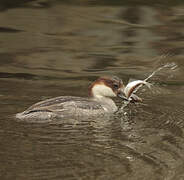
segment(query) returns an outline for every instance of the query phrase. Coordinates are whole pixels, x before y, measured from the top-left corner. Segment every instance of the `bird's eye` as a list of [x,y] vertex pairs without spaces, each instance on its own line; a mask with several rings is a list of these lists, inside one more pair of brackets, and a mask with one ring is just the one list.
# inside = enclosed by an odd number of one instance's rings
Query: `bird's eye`
[[116,90],[117,89],[119,88],[118,84],[113,84],[113,86]]

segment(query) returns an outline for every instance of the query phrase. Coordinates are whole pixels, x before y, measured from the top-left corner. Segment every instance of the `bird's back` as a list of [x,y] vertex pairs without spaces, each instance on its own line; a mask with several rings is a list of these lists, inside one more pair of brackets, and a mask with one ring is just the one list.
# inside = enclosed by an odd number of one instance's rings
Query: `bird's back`
[[57,117],[61,117],[78,116],[90,116],[94,115],[103,114],[104,112],[103,106],[98,102],[92,99],[79,97],[69,96],[63,96],[59,97],[53,98],[39,102],[33,105],[23,112],[16,115],[17,118],[22,119],[36,118],[41,119],[45,119]]

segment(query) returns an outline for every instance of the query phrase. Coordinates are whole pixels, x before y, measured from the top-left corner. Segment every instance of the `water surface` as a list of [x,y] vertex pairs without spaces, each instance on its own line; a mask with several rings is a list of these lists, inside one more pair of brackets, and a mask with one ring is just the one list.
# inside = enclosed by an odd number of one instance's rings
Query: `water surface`
[[[184,64],[183,60],[184,56],[184,23],[184,5],[176,4],[171,6],[163,4],[150,6],[149,5],[112,3],[106,2],[92,4],[89,0],[87,4],[82,1],[71,3],[56,1],[33,1],[29,2],[17,0],[17,4],[2,4],[0,15],[0,100],[0,110],[1,114],[0,121],[0,157],[1,161],[0,168],[1,179],[64,179],[68,180],[81,179],[117,180],[127,179],[136,180],[140,179],[161,180],[184,180],[184,139],[183,135],[184,127]],[[14,114],[41,100],[62,95],[87,96],[87,86],[98,77],[104,75],[115,75],[121,77],[126,84],[130,79],[145,79],[151,72],[166,63],[174,63],[174,67],[164,69],[151,78],[150,82],[154,85],[152,89],[143,88],[138,93],[144,100],[142,104],[131,104],[126,107],[123,112],[109,118],[83,119],[69,119],[65,121],[46,123],[30,123],[17,121],[13,118]],[[121,100],[116,100],[118,106],[122,105]]]

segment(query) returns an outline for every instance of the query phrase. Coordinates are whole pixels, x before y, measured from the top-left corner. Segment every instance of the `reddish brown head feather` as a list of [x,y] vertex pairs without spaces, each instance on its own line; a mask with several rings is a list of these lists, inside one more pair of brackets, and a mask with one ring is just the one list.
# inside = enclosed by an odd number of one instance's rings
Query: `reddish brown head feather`
[[90,85],[88,91],[90,97],[93,97],[92,89],[95,85],[99,84],[103,84],[111,88],[115,93],[116,95],[118,92],[118,90],[124,86],[122,80],[115,76],[113,77],[101,77],[99,78]]

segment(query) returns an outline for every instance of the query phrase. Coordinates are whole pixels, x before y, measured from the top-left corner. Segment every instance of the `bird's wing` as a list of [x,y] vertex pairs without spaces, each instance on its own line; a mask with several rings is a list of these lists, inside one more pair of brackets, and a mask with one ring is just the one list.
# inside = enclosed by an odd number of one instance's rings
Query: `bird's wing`
[[38,112],[57,112],[70,111],[74,109],[89,110],[97,110],[102,108],[100,104],[95,101],[88,99],[79,97],[67,96],[63,96],[55,98],[54,98],[39,102],[33,105],[26,110],[27,113]]

